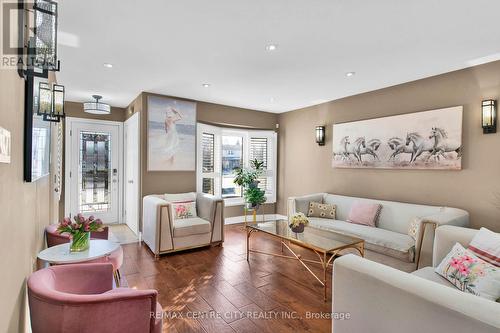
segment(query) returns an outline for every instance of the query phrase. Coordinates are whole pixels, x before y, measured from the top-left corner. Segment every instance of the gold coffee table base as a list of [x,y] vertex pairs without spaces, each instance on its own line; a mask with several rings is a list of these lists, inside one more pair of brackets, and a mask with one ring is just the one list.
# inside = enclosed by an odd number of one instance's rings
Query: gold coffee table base
[[[333,265],[333,260],[339,256],[340,252],[346,249],[354,249],[358,251],[363,258],[364,256],[364,241],[361,241],[355,244],[350,244],[331,251],[323,252],[313,248],[314,247],[308,247],[307,244],[294,242],[290,240],[286,243],[286,239],[277,235],[272,235],[272,236],[280,239],[281,247],[281,254],[273,253],[250,249],[250,238],[251,234],[259,230],[251,228],[247,226],[246,229],[247,234],[246,237],[246,258],[249,262],[249,253],[251,252],[268,255],[289,259],[293,259],[299,261],[307,270],[324,288],[324,302],[327,302],[327,272],[328,266]],[[295,253],[290,246],[291,243],[303,248],[313,251],[318,257],[320,261],[303,258],[300,254]],[[311,263],[320,264],[323,269],[323,279],[317,276],[306,263]],[[293,256],[284,255],[283,247],[285,247]]]

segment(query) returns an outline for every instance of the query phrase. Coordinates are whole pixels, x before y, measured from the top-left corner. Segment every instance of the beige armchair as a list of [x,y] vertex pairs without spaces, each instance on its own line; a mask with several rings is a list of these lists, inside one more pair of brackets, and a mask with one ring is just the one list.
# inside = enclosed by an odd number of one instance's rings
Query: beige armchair
[[336,260],[334,264],[333,283],[333,312],[349,313],[349,319],[339,320],[332,320],[333,332],[338,333],[372,332],[377,333],[415,333],[428,332],[485,333],[500,332],[500,304],[459,290],[435,273],[434,269],[449,252],[457,241],[467,247],[477,230],[453,226],[442,226],[437,228],[434,242],[433,267],[426,267],[410,274],[354,255],[347,255]]
[[210,195],[199,193],[190,193],[196,201],[197,216],[186,219],[174,219],[173,203],[166,200],[164,195],[148,195],[143,198],[143,239],[146,244],[156,256],[166,253],[210,245],[215,245],[222,244],[224,237],[224,230],[223,226],[224,222],[223,212],[224,206],[223,200],[214,197]]

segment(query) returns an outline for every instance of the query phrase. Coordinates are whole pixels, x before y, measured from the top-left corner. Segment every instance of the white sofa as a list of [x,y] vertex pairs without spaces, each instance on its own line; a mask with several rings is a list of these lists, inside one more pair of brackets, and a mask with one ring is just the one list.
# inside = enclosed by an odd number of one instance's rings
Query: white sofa
[[[466,211],[455,208],[423,205],[354,197],[324,193],[317,193],[298,197],[292,197],[288,199],[288,217],[300,211],[307,215],[309,203],[313,201],[336,205],[336,220],[320,218],[309,218],[310,226],[319,229],[335,231],[351,235],[365,240],[365,248],[406,263],[418,262],[418,255],[420,255],[420,262],[422,266],[430,265],[432,256],[432,247],[434,236],[434,227],[427,227],[423,235],[424,228],[419,228],[420,233],[415,240],[407,234],[411,222],[417,217],[433,222],[439,225],[452,225],[465,227],[469,225],[469,215]],[[376,228],[346,222],[352,203],[358,200],[368,202],[381,204],[382,208]],[[385,263],[391,264],[390,260],[381,260]],[[396,262],[395,267],[400,265]]]
[[165,195],[148,195],[143,198],[143,239],[146,244],[156,256],[166,253],[210,245],[220,244],[224,241],[223,216],[224,204],[222,200],[210,195],[192,192],[186,194],[196,200],[196,204],[197,216],[192,218],[175,220],[171,202],[165,200]]
[[337,259],[334,263],[333,274],[333,288],[332,305],[334,313],[349,313],[349,320],[332,320],[333,333],[356,333],[360,332],[389,333],[453,332],[458,333],[500,333],[500,303],[460,291],[443,278],[434,272],[434,267],[438,265],[457,241],[466,247],[478,230],[449,226],[437,227],[434,244],[433,267],[426,267],[409,274],[393,268],[350,254]]

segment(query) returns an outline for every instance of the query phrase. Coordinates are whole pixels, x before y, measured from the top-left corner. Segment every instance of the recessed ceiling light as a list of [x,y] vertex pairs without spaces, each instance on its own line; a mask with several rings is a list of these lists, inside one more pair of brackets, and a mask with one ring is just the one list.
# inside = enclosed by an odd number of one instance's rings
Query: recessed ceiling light
[[201,85],[205,88],[206,88],[210,87],[210,84],[206,83],[205,83]]
[[273,44],[270,44],[266,46],[266,50],[269,51],[275,51],[277,49],[277,45]]
[[355,75],[357,73],[353,72],[348,72],[344,75],[346,75],[346,77],[351,77]]
[[107,68],[111,68],[114,66],[110,63],[104,63],[103,66]]

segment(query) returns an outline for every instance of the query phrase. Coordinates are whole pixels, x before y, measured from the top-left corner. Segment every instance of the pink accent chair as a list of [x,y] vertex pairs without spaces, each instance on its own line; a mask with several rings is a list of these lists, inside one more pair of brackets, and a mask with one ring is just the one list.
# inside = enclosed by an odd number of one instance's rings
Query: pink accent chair
[[[86,263],[112,263],[114,270],[115,281],[118,287],[121,279],[120,271],[119,270],[123,263],[123,250],[121,245],[117,250],[113,251],[109,256],[85,262]],[[46,227],[45,231],[47,244],[47,247],[50,247],[62,244],[69,243],[71,239],[70,235],[65,233],[60,235],[57,231],[57,224],[53,224]],[[100,232],[91,232],[91,239],[103,239],[107,240],[109,235],[109,228],[104,226],[104,231]]]
[[74,332],[87,333],[101,332],[112,333],[116,332],[155,333],[162,331],[162,307],[157,301],[157,290],[138,290],[126,288],[112,289],[113,284],[112,280],[113,268],[111,264],[77,264],[53,266],[34,272],[29,278],[27,283],[32,331],[36,333],[59,333]]

